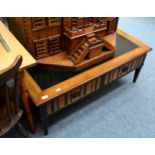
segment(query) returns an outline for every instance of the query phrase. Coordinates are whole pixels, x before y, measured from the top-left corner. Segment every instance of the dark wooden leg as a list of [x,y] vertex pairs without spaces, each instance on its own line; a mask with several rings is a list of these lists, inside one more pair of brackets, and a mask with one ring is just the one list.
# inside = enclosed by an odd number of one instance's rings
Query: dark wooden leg
[[48,133],[48,118],[46,105],[44,105],[39,108],[40,116],[41,125],[45,135],[49,134]]
[[29,97],[28,93],[26,89],[24,78],[24,72],[22,72],[20,73],[21,79],[20,83],[21,91],[21,98],[24,109],[25,110],[28,121],[30,128],[31,132],[34,133],[35,131],[35,127],[32,114],[29,103]]
[[134,84],[137,80],[142,68],[142,66],[139,67],[139,68],[135,70],[133,81]]
[[133,82],[134,84],[137,80],[142,68],[143,67],[146,56],[146,53],[143,57],[142,63],[139,68],[136,69],[135,72],[133,80]]

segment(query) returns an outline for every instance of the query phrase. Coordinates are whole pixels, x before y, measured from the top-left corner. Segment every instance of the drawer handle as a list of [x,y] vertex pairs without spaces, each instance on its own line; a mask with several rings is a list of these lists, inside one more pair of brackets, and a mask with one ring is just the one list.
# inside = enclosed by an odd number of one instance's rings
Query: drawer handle
[[76,98],[76,97],[80,96],[80,91],[76,91],[72,93],[72,98]]
[[129,67],[128,69],[128,66],[126,66],[122,68],[122,72],[124,72],[128,71]]

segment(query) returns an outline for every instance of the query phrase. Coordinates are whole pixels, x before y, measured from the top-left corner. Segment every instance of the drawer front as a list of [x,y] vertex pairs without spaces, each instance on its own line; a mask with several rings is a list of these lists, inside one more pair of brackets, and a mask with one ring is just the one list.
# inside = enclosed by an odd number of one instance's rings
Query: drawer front
[[66,106],[71,104],[77,101],[90,94],[99,89],[101,85],[101,81],[102,77],[97,77],[99,78],[96,78],[76,88],[56,98],[51,102],[47,104],[47,111],[48,115],[52,114],[52,113],[57,111],[65,107]]
[[104,84],[105,85],[106,85],[116,80],[132,71],[136,69],[141,66],[144,60],[145,55],[140,57],[139,57],[125,64],[124,64],[121,66],[109,72],[105,75]]

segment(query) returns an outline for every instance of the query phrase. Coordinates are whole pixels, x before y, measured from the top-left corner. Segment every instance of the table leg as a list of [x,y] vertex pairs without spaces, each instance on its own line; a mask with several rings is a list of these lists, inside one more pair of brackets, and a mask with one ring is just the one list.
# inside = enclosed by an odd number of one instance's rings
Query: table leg
[[22,72],[24,71],[20,72],[21,77],[20,82],[21,94],[21,98],[24,110],[25,110],[28,121],[30,128],[31,132],[33,132],[34,134],[35,130],[35,127],[32,114],[30,107],[29,101],[29,97],[28,93],[26,89],[24,78],[24,72]]
[[43,104],[40,108],[39,106],[40,117],[41,125],[43,129],[45,135],[49,134],[48,133],[48,117],[47,112],[46,108],[47,110],[46,105],[48,104],[44,105]]
[[136,69],[135,72],[133,80],[133,82],[134,84],[137,80],[142,68],[143,67],[146,56],[146,53],[143,57],[142,63],[139,68]]
[[142,68],[142,66],[139,67],[139,68],[135,70],[133,81],[134,84],[137,80]]

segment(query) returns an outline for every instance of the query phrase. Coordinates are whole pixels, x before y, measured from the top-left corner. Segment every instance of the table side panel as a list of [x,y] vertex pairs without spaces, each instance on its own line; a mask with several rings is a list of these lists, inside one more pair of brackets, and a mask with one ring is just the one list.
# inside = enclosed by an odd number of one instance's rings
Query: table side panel
[[50,102],[47,103],[47,114],[49,115],[60,110],[69,105],[74,103],[87,96],[90,94],[91,94],[100,88],[101,84],[102,77],[97,77],[99,78],[96,78],[76,88],[54,99]]
[[[50,103],[48,101],[47,108],[47,114],[49,115],[62,109],[67,106],[76,102],[94,92],[103,86],[105,86],[118,79],[135,70],[141,66],[144,62],[145,54],[141,56],[120,66],[114,69],[109,72],[94,79],[81,85],[74,89],[68,92],[63,95],[52,100]],[[54,107],[56,108],[53,108]]]
[[143,59],[144,61],[145,53],[144,55],[137,58],[118,67],[115,69],[107,73],[106,72],[105,78],[104,85],[106,85],[118,79],[132,71],[138,68],[143,64]]

